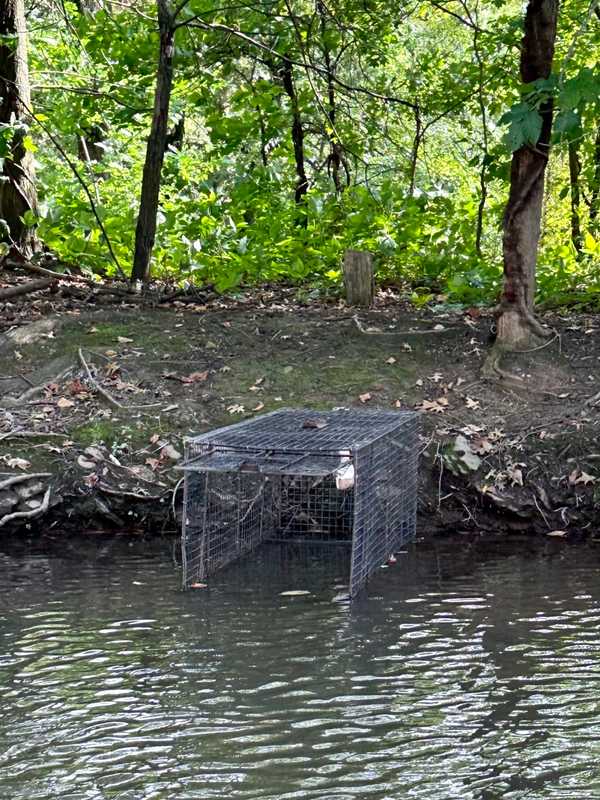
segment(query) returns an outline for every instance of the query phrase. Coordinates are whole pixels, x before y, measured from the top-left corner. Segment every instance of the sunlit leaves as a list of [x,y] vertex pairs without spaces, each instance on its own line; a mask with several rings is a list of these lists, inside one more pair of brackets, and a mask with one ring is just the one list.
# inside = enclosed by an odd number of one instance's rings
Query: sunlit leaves
[[500,124],[508,124],[509,127],[505,137],[506,142],[511,151],[515,151],[527,144],[531,145],[535,145],[539,138],[542,127],[542,118],[538,111],[527,103],[521,102],[512,107],[500,120]]

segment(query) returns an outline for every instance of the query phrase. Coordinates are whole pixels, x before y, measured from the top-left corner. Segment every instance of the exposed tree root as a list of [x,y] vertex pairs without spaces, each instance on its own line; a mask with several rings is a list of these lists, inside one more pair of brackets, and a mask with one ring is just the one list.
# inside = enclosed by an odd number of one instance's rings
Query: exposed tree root
[[[41,515],[48,510],[51,491],[50,487],[48,487],[44,495],[41,505],[28,511],[18,511],[7,514],[0,518],[0,528],[9,522],[18,519],[22,520],[25,519],[30,519]],[[30,478],[31,476],[26,476]]]
[[6,479],[0,482],[0,490],[4,490],[14,485],[32,480],[33,479],[47,477],[51,477],[51,473],[43,472],[45,473],[25,473],[21,475],[13,475]]

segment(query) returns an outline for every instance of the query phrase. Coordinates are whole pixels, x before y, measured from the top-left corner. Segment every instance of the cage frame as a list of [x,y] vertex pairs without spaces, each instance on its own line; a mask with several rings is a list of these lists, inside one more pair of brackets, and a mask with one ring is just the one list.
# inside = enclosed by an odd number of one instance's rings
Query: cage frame
[[[373,572],[396,550],[415,538],[416,529],[419,415],[414,411],[346,408],[323,412],[301,408],[281,408],[265,414],[188,438],[185,443],[182,539],[183,588],[189,588],[193,583],[206,581],[214,572],[255,549],[258,545],[275,537],[264,534],[265,507],[273,515],[282,504],[281,495],[285,480],[301,481],[308,477],[325,482],[338,476],[342,466],[353,468],[351,538],[351,565],[348,593],[351,599],[358,595]],[[236,476],[237,508],[223,524],[234,526],[235,533],[221,535],[228,550],[212,567],[207,550],[211,543],[209,531],[210,491],[230,501],[235,495],[209,488],[209,475]],[[252,485],[252,478],[257,478],[257,494],[242,513],[242,482]],[[260,507],[258,532],[251,529],[244,536],[244,524],[250,514],[253,523],[258,499]],[[201,492],[204,502],[193,504],[193,490]],[[340,424],[354,426],[354,434],[341,431]],[[397,487],[385,469],[396,469]],[[189,516],[196,510],[202,513],[200,524]],[[278,422],[284,422],[278,441],[276,428]],[[402,453],[401,457],[390,455],[396,448]],[[194,541],[201,552],[195,554],[192,548]]]

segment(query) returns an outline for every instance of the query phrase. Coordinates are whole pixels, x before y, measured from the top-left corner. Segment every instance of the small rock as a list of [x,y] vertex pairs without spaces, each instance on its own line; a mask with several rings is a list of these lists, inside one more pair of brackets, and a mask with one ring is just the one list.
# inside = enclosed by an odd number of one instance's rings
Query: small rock
[[19,503],[19,499],[18,495],[14,492],[9,490],[4,491],[0,492],[0,515],[10,511],[13,508]]
[[41,481],[33,481],[15,487],[15,491],[21,501],[25,501],[43,492],[45,487]]
[[94,460],[96,461],[100,461],[104,460],[104,455],[100,449],[96,447],[91,446],[84,449],[84,453]]
[[10,341],[15,345],[21,345],[32,344],[53,334],[60,327],[60,319],[45,318],[19,328],[12,330],[5,334],[5,338]]
[[39,508],[42,504],[43,503],[39,500],[34,499],[26,501],[25,505],[30,509],[34,509]]

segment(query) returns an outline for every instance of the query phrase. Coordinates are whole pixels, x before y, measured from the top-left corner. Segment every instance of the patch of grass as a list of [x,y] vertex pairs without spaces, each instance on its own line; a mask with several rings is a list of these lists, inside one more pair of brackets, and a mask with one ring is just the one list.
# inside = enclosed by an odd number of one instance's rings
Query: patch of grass
[[71,438],[78,444],[82,446],[88,446],[94,444],[103,443],[109,447],[116,443],[123,441],[124,437],[122,426],[116,421],[106,420],[95,420],[86,423],[75,428],[70,431]]

